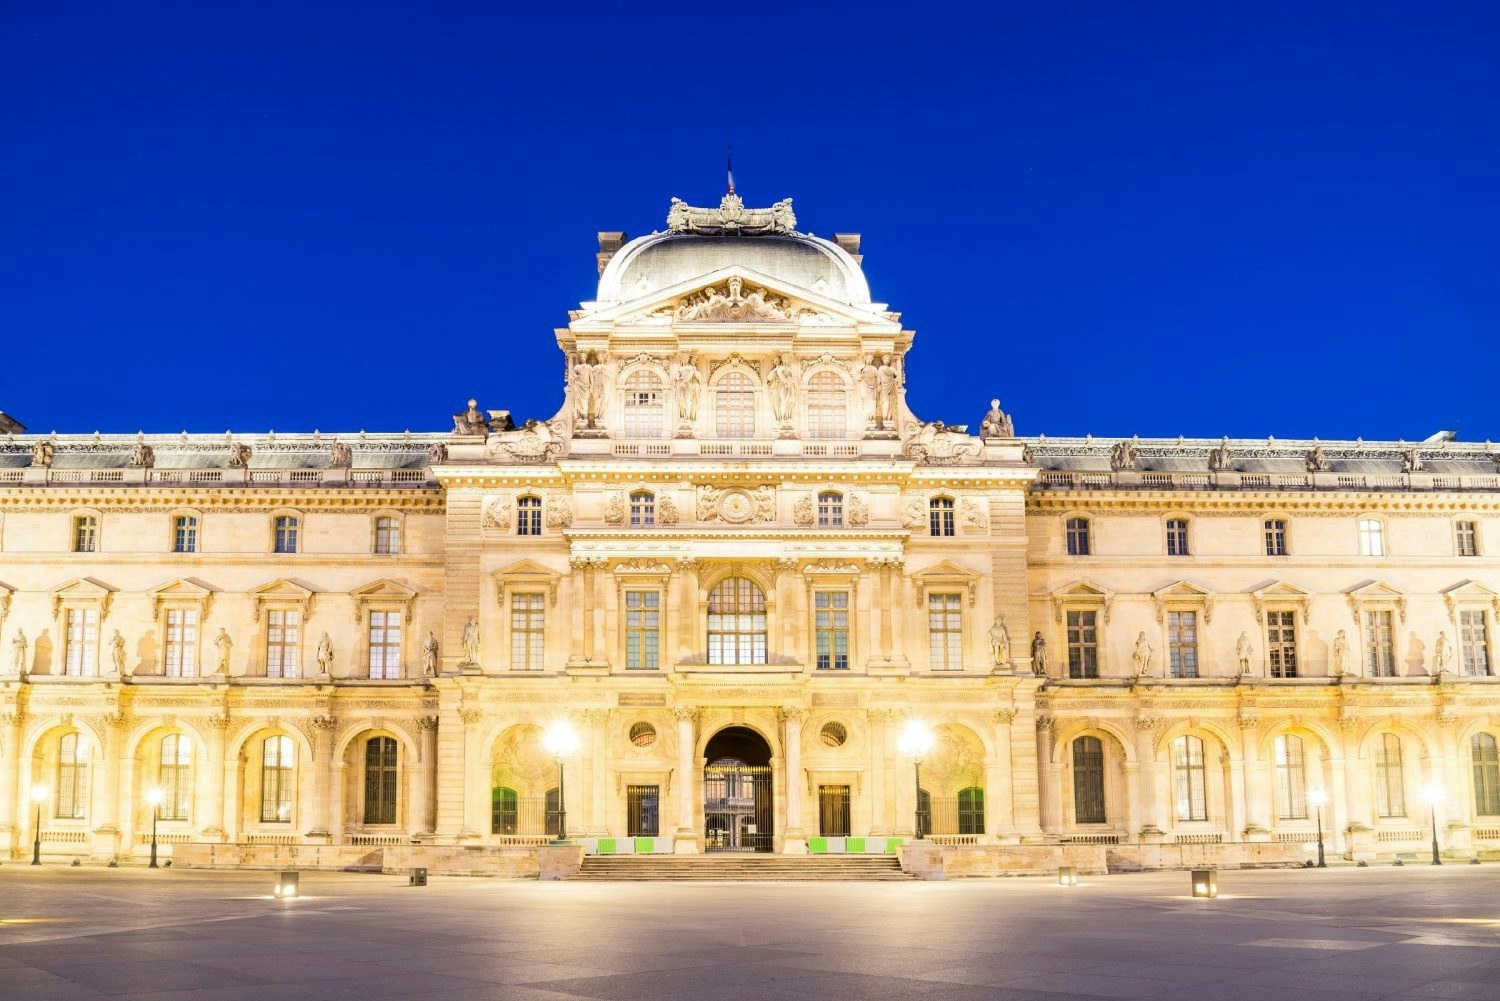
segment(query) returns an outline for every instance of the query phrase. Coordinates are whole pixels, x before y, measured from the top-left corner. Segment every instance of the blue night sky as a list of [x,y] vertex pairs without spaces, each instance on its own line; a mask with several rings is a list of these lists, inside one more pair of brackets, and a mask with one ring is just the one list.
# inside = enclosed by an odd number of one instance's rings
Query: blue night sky
[[40,432],[440,430],[469,395],[522,417],[550,415],[560,405],[562,364],[551,331],[594,292],[596,231],[661,229],[670,195],[711,206],[722,195],[724,141],[733,139],[737,185],[751,206],[792,195],[802,230],[862,232],[872,290],[918,332],[909,364],[909,401],[920,417],[975,424],[996,394],[1025,434],[1422,438],[1442,427],[1500,440],[1497,272],[1500,225],[1500,6],[1493,3],[1015,4],[602,4],[408,3],[57,3],[9,4],[0,19],[0,344],[0,407]]

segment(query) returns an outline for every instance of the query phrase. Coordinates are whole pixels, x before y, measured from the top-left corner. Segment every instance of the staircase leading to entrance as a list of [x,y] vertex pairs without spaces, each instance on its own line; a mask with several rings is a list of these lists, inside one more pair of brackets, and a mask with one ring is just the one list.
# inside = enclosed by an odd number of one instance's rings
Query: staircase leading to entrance
[[585,855],[580,872],[565,878],[579,880],[651,881],[661,880],[754,881],[873,881],[906,880],[916,878],[902,871],[898,859],[891,855],[820,855],[792,856],[763,853],[709,853],[693,855]]

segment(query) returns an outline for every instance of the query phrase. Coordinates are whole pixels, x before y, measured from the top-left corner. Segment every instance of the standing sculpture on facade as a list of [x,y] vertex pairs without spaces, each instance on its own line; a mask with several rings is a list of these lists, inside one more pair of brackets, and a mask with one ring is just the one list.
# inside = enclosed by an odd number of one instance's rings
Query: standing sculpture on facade
[[1133,438],[1117,442],[1111,449],[1110,466],[1112,471],[1131,470],[1135,469],[1138,461],[1137,449]]
[[115,675],[123,677],[127,657],[126,642],[117,628],[113,633],[110,642],[110,656]]
[[213,674],[228,676],[233,642],[225,629],[221,627],[218,634],[213,642],[217,652],[216,666]]
[[461,413],[453,415],[454,425],[453,434],[463,436],[482,436],[488,433],[489,427],[488,420],[484,414],[478,407],[477,398],[470,398],[467,402],[466,409]]
[[677,355],[669,371],[673,387],[680,428],[691,431],[692,424],[696,423],[702,386],[701,375],[690,352]]
[[252,454],[251,446],[236,442],[229,445],[230,452],[228,463],[229,468],[247,468]]
[[1210,471],[1219,472],[1228,472],[1233,470],[1233,457],[1229,447],[1229,440],[1226,435],[1221,441],[1220,445],[1209,452],[1208,459],[1208,467]]
[[597,356],[593,351],[586,356],[577,356],[570,370],[569,379],[569,393],[573,401],[576,429],[597,430],[602,416],[607,379],[605,366],[599,363]]
[[1251,672],[1251,658],[1254,651],[1247,633],[1242,631],[1236,643],[1236,658],[1241,676],[1249,676]]
[[1033,673],[1039,677],[1045,677],[1047,673],[1047,660],[1046,641],[1041,632],[1037,630],[1031,643],[1031,656]]
[[1451,664],[1452,658],[1452,649],[1444,631],[1440,631],[1433,649],[1433,675],[1439,675],[1447,672]]
[[789,426],[794,416],[798,389],[799,375],[797,363],[782,354],[767,376],[766,383],[770,393],[773,415],[783,427]]
[[1012,419],[1000,409],[1000,402],[998,398],[991,400],[991,408],[982,420],[980,434],[980,438],[1009,438],[1015,435]]
[[1317,444],[1305,454],[1305,463],[1307,471],[1311,473],[1324,472],[1329,471],[1330,465],[1321,444]]
[[479,622],[477,618],[470,618],[465,625],[462,638],[465,651],[465,665],[478,665],[480,655],[480,635]]
[[18,628],[12,642],[12,673],[17,676],[23,676],[26,672],[28,645],[28,641],[23,631]]
[[133,448],[129,464],[133,468],[149,468],[153,466],[155,461],[154,449],[143,441],[137,441]]
[[989,632],[993,663],[997,665],[1007,665],[1010,660],[1010,638],[1003,616],[997,616]]
[[885,354],[882,358],[876,373],[876,397],[875,420],[877,429],[884,430],[895,426],[898,393],[901,383],[901,376],[891,354]]
[[31,447],[31,464],[35,467],[52,467],[55,451],[55,445],[49,440],[45,440],[34,443]]
[[874,362],[874,355],[868,355],[854,362],[850,371],[856,385],[860,407],[860,413],[866,431],[874,429],[878,392],[878,367]]
[[1332,674],[1337,677],[1349,674],[1348,665],[1350,650],[1345,630],[1339,629],[1336,635],[1332,647]]
[[330,468],[352,468],[352,450],[348,445],[335,441],[330,444]]
[[331,670],[334,659],[334,650],[329,634],[325,631],[321,636],[316,651],[316,661],[318,665],[320,676],[331,676]]
[[438,673],[438,664],[439,644],[434,633],[430,630],[423,645],[424,665],[424,677],[436,677]]
[[1143,677],[1149,674],[1151,662],[1154,651],[1144,629],[1138,635],[1133,651],[1132,658],[1134,673],[1136,677]]

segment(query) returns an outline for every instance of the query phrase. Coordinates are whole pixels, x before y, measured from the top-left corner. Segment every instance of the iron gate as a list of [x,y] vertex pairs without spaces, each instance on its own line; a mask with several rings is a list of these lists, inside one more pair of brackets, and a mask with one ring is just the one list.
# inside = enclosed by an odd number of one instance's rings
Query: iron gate
[[847,837],[851,834],[850,811],[850,787],[846,785],[819,785],[819,835],[826,837]]
[[704,780],[705,850],[712,852],[772,852],[774,832],[771,767],[748,765],[707,765]]

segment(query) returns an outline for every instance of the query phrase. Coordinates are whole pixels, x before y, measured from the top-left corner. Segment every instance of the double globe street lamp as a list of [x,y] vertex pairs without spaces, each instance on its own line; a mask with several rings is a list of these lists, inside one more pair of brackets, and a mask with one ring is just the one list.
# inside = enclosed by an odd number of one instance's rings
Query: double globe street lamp
[[557,835],[552,844],[559,845],[568,844],[566,832],[565,779],[565,759],[576,752],[579,742],[577,731],[568,720],[556,720],[543,734],[543,745],[547,752],[557,761],[559,772],[558,801],[558,826]]
[[916,841],[923,841],[925,832],[922,827],[922,815],[920,769],[921,761],[931,749],[934,739],[931,729],[919,720],[914,719],[907,722],[898,738],[898,749],[902,754],[911,758],[914,762],[916,791],[914,832]]
[[149,868],[158,868],[158,824],[160,816],[160,809],[165,797],[165,791],[158,786],[149,790],[146,797],[147,801],[153,808],[152,831],[151,835]]

